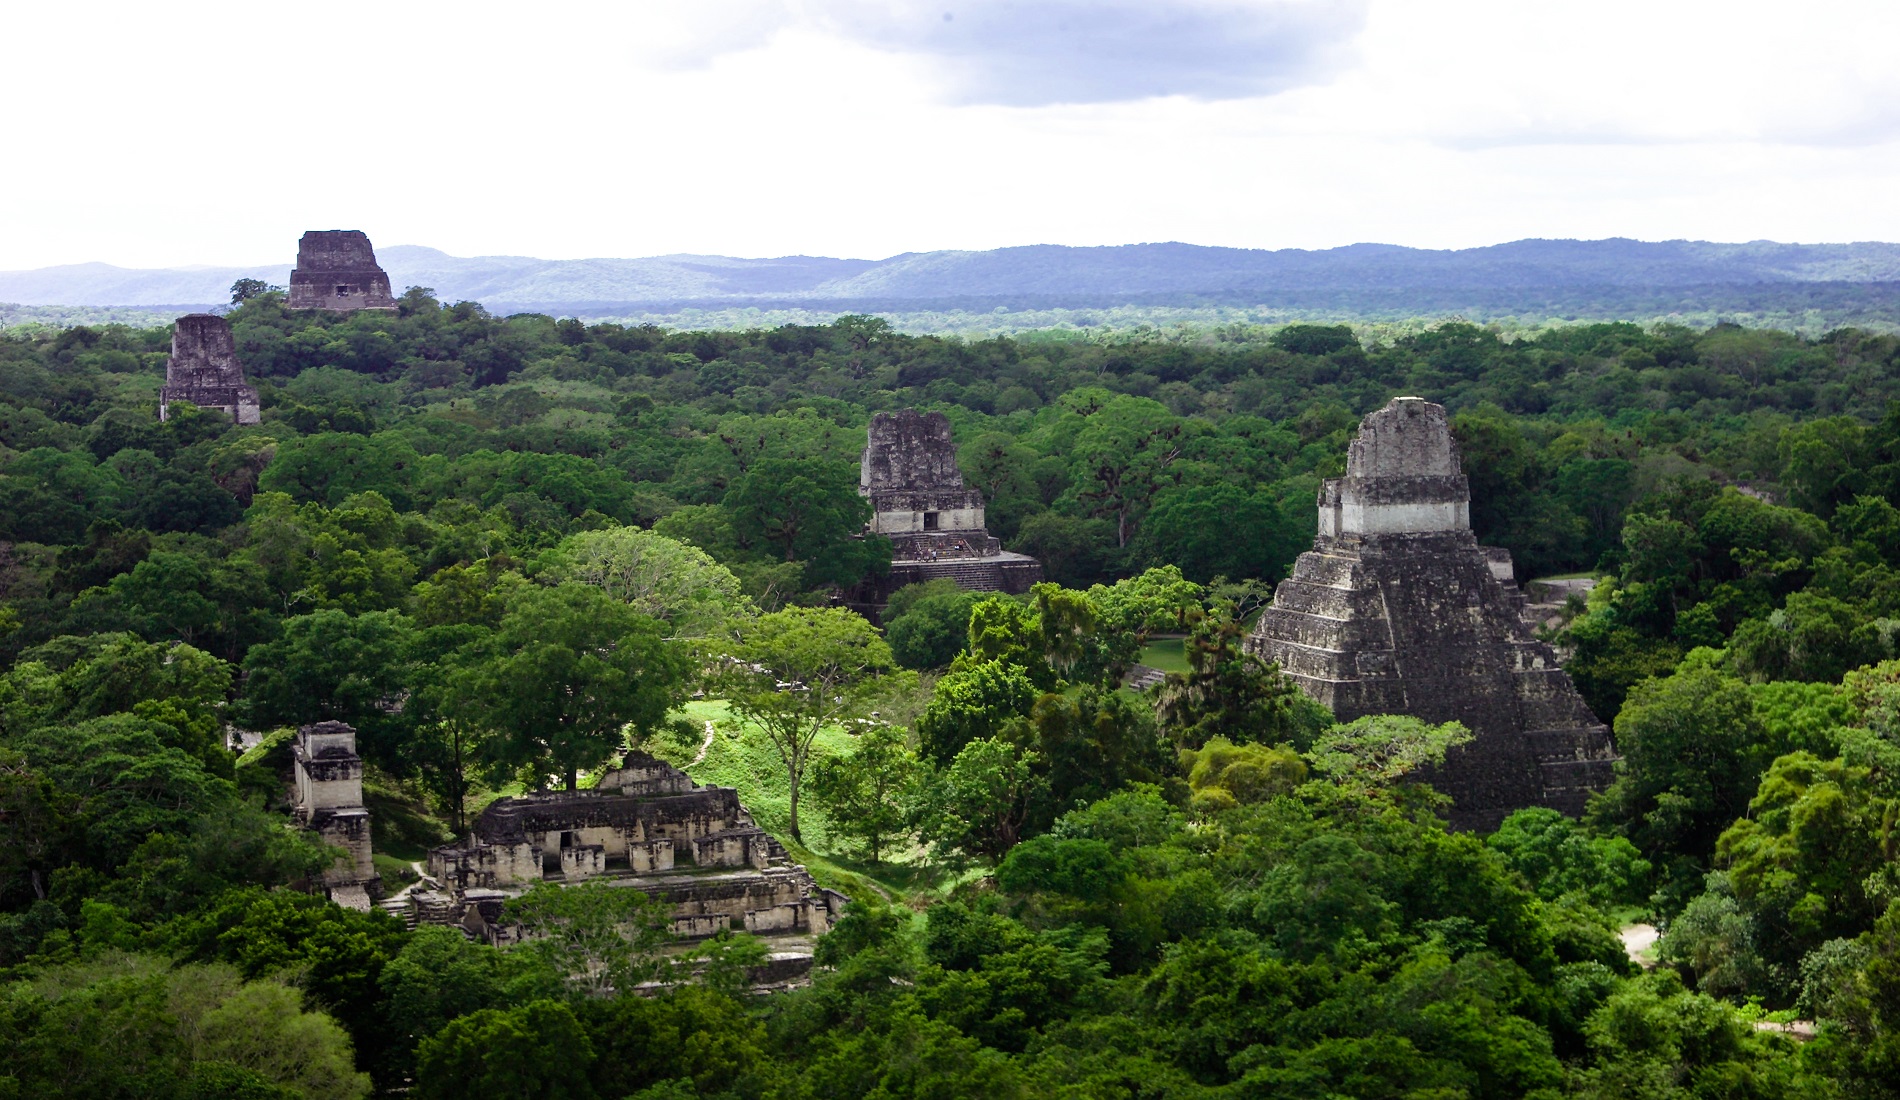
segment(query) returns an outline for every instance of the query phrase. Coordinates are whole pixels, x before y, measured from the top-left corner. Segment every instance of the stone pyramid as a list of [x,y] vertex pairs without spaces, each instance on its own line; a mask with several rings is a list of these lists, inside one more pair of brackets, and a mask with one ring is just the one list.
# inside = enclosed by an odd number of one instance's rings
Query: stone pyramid
[[1453,800],[1453,826],[1489,830],[1515,809],[1545,805],[1575,817],[1591,794],[1609,785],[1614,757],[1606,727],[1590,711],[1547,645],[1535,639],[1525,621],[1508,551],[1479,545],[1469,527],[1469,488],[1443,406],[1403,396],[1365,417],[1348,454],[1346,477],[1326,481],[1319,493],[1319,531],[1312,550],[1302,555],[1245,644],[1250,652],[1277,663],[1302,689],[1345,721],[1370,714],[1409,714],[1431,722],[1460,721],[1476,735],[1454,751],[1430,781]]

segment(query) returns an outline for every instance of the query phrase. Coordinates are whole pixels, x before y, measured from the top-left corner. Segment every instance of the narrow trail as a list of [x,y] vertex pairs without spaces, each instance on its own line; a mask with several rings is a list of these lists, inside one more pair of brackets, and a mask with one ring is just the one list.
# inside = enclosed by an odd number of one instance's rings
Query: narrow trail
[[715,735],[715,726],[713,721],[708,720],[704,723],[705,729],[705,736],[696,755],[686,767],[690,768],[701,763],[709,749]]

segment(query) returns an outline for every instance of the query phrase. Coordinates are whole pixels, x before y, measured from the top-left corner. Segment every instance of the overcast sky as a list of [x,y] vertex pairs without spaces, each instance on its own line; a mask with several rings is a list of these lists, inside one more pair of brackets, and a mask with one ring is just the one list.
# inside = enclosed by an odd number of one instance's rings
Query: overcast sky
[[0,270],[95,260],[130,266],[288,262],[305,228],[363,228],[378,245],[427,244],[458,255],[635,256],[675,253],[883,257],[901,252],[1043,243],[1086,245],[1172,240],[1258,248],[1323,248],[1365,240],[1445,249],[1534,237],[1819,241],[1900,240],[1900,4],[1893,0],[1104,0],[1040,0],[640,0],[522,3],[112,4],[42,1],[11,6],[0,86],[11,119],[0,162]]

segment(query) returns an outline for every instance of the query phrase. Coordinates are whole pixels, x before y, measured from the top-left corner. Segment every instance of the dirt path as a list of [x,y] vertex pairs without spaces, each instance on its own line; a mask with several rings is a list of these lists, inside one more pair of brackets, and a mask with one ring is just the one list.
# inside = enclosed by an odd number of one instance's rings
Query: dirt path
[[704,723],[705,729],[705,736],[695,756],[687,766],[689,768],[701,763],[709,749],[715,735],[715,723],[709,720]]
[[1818,1031],[1813,1020],[1795,1020],[1785,1023],[1780,1023],[1769,1021],[1757,1021],[1752,1026],[1754,1031],[1780,1033],[1800,1042],[1805,1042],[1814,1039]]
[[1638,923],[1625,926],[1619,932],[1619,937],[1630,960],[1645,969],[1653,969],[1657,964],[1654,950],[1659,936],[1658,930],[1652,924]]

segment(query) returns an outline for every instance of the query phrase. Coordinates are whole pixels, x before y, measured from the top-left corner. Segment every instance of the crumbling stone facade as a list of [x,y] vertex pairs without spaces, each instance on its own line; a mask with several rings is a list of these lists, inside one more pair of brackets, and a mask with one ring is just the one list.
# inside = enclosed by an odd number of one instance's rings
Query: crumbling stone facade
[[781,980],[810,969],[810,937],[824,933],[841,914],[847,898],[820,886],[751,818],[731,788],[699,786],[678,768],[636,752],[589,790],[541,793],[499,800],[484,810],[467,839],[429,852],[428,887],[409,893],[409,921],[456,924],[492,942],[505,942],[512,934],[499,915],[504,901],[543,881],[570,884],[596,880],[643,891],[671,906],[674,935],[690,941],[733,928],[780,940],[773,971]]
[[889,576],[868,581],[851,594],[849,603],[875,614],[897,588],[928,580],[947,577],[967,590],[1024,593],[1043,578],[1041,565],[1034,558],[1004,551],[986,529],[984,500],[977,490],[967,487],[960,469],[948,419],[943,413],[909,409],[873,416],[861,462],[860,493],[870,501],[874,513],[867,531],[889,537],[893,546],[893,565]]
[[364,232],[356,230],[307,231],[300,240],[297,264],[291,275],[288,306],[294,309],[323,309],[341,312],[396,309],[388,277],[376,261],[371,243]]
[[373,897],[381,893],[381,879],[373,864],[369,813],[362,803],[363,762],[355,747],[355,730],[346,723],[331,721],[300,726],[292,750],[294,766],[294,816],[299,824],[315,833],[326,844],[342,850],[333,864],[320,875],[320,884],[334,902],[367,911]]
[[167,363],[166,381],[159,393],[159,420],[168,420],[171,403],[182,402],[228,415],[238,424],[258,424],[261,416],[259,391],[246,384],[236,355],[234,338],[226,319],[212,314],[190,314],[176,320],[171,353]]
[[1248,638],[1247,650],[1276,663],[1308,694],[1344,721],[1371,714],[1409,714],[1434,723],[1458,720],[1472,730],[1475,740],[1453,751],[1431,781],[1454,800],[1450,819],[1456,828],[1490,828],[1519,807],[1550,806],[1575,817],[1590,795],[1610,783],[1614,758],[1606,728],[1589,710],[1547,644],[1537,641],[1525,621],[1508,551],[1479,545],[1469,527],[1469,487],[1443,407],[1406,396],[1365,417],[1349,452],[1345,477],[1326,481],[1319,492],[1319,532],[1312,550],[1303,554]]

